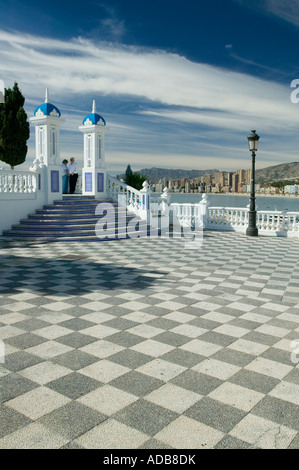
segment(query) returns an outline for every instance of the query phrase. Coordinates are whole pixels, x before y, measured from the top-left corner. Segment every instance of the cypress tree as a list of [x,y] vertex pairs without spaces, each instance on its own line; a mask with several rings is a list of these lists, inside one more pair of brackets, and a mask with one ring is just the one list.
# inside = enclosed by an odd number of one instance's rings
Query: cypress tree
[[10,165],[13,170],[15,166],[22,164],[25,161],[28,149],[27,144],[30,134],[30,127],[24,107],[25,99],[20,91],[17,83],[15,83],[12,90],[11,88],[5,89],[5,100],[4,104],[0,104],[0,160]]

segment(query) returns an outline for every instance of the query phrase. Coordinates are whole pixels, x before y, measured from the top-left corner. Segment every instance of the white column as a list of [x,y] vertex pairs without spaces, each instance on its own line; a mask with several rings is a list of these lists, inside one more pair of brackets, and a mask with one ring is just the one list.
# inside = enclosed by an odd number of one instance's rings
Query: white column
[[[107,195],[106,168],[105,159],[105,133],[109,130],[101,118],[95,125],[91,119],[87,119],[79,129],[84,134],[84,166],[82,170],[82,195],[88,195],[95,196],[95,198],[105,198]],[[101,117],[95,114],[95,102],[93,102],[92,114],[90,116],[94,116]]]

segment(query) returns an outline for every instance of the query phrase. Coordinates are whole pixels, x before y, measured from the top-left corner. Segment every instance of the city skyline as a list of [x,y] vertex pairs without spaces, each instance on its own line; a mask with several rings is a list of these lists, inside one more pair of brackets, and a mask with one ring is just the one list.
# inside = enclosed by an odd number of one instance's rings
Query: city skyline
[[[26,99],[25,108],[29,118],[36,107],[44,101],[45,87],[49,87],[50,99],[61,111],[66,121],[61,130],[61,158],[74,154],[80,163],[83,153],[83,140],[78,128],[91,109],[92,99],[96,100],[97,112],[105,118],[110,129],[106,139],[106,157],[108,171],[123,171],[129,162],[135,170],[149,166],[204,169],[215,168],[225,171],[251,166],[246,137],[255,128],[261,137],[256,166],[260,168],[298,160],[299,103],[291,102],[291,83],[298,78],[295,61],[297,43],[299,36],[299,1],[291,0],[285,5],[282,0],[251,1],[249,6],[245,0],[185,1],[184,6],[177,0],[171,2],[154,0],[140,4],[135,0],[102,2],[90,1],[88,8],[64,0],[52,2],[43,8],[39,2],[0,1],[0,77],[9,88],[17,81]],[[33,128],[31,130],[27,163],[31,164],[35,152]]]

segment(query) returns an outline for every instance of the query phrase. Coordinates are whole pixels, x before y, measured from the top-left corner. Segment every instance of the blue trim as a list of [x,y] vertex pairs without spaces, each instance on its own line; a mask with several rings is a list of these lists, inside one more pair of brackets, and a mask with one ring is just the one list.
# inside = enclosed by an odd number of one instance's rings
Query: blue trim
[[61,116],[61,112],[60,111],[57,107],[50,103],[43,103],[35,109],[34,114],[35,116],[37,112],[40,109],[44,114],[48,116],[55,108],[56,112],[59,114],[59,118]]
[[104,173],[97,173],[97,192],[104,192]]
[[86,116],[83,121],[83,125],[84,125],[86,120],[88,119],[93,123],[91,124],[96,125],[101,119],[103,122],[105,127],[106,123],[106,122],[104,118],[98,114],[94,113],[91,113]]
[[85,192],[92,192],[93,188],[92,176],[92,172],[87,172],[89,173],[85,173]]
[[51,192],[59,192],[59,171],[55,170],[51,170]]

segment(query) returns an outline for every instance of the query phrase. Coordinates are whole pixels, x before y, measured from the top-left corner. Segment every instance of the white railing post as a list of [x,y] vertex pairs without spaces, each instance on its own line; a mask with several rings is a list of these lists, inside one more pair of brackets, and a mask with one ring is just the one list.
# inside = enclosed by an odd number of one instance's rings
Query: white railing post
[[141,198],[141,199],[139,203],[140,205],[140,209],[139,214],[142,219],[147,221],[147,223],[150,223],[150,200],[151,190],[149,185],[147,181],[144,181],[143,186],[144,187],[140,190]]

